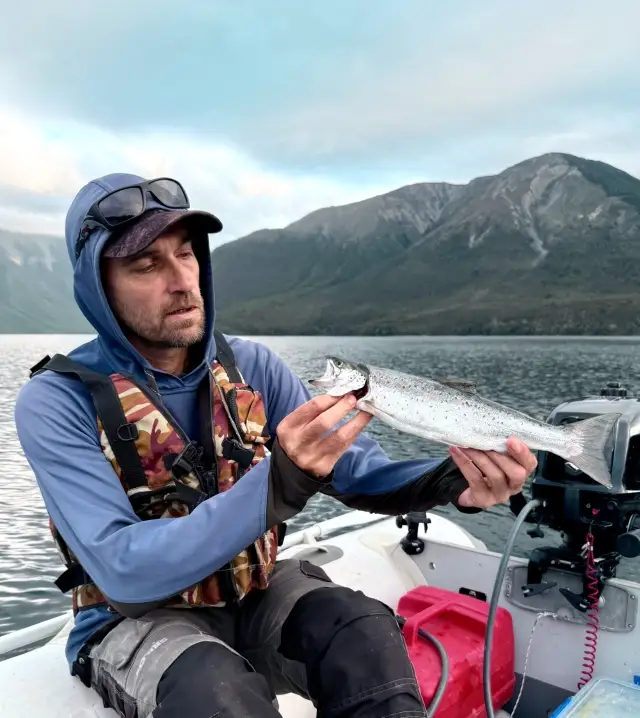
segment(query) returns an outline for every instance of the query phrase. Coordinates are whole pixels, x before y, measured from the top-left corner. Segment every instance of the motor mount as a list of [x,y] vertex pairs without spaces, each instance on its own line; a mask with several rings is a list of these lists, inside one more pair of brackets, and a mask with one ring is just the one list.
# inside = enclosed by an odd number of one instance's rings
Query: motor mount
[[424,540],[418,536],[418,531],[421,524],[424,525],[424,531],[427,532],[429,523],[431,523],[431,519],[427,515],[426,511],[413,511],[401,516],[396,516],[396,524],[398,528],[402,528],[403,526],[407,526],[407,535],[401,539],[400,544],[403,550],[409,555],[416,555],[423,552],[425,545]]

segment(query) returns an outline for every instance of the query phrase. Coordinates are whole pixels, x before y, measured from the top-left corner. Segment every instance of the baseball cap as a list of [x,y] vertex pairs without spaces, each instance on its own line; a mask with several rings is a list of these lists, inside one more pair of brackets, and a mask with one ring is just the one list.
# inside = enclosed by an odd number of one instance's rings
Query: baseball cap
[[188,222],[188,226],[196,231],[204,233],[216,233],[221,231],[223,225],[215,215],[204,211],[196,210],[178,210],[150,209],[133,222],[128,224],[120,230],[115,230],[105,245],[102,255],[111,258],[123,258],[132,256],[142,251],[161,235],[179,222]]

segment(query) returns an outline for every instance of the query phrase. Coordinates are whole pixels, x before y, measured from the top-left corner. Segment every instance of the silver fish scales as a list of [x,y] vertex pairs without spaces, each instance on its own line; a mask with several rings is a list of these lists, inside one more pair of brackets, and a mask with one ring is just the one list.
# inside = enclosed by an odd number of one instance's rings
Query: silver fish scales
[[431,379],[328,356],[325,373],[321,378],[312,380],[311,384],[333,396],[354,393],[358,400],[357,408],[373,415],[394,429],[439,443],[467,448],[505,452],[509,436],[516,436],[532,450],[549,451],[570,462],[599,483],[611,488],[611,476],[604,452],[605,444],[621,413],[609,413],[561,426],[545,423],[514,409],[480,396],[469,381]]

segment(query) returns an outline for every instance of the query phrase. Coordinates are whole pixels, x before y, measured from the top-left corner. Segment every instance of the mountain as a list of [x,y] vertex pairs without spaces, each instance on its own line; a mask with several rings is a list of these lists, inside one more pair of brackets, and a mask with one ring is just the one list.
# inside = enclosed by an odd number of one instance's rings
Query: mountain
[[417,183],[361,202],[318,210],[282,229],[260,231],[214,249],[213,256],[220,327],[237,333],[328,334],[487,334],[634,334],[640,331],[640,180],[604,163],[555,152],[523,161],[494,176],[480,177],[464,185]]
[[[493,176],[479,177],[466,184],[417,183],[356,203],[316,210],[282,229],[264,229],[215,248],[213,258],[219,327],[238,334],[640,334],[640,180],[608,164],[559,153],[527,159]],[[94,332],[74,303],[70,267],[63,238],[0,232],[0,332]]]
[[71,271],[64,240],[55,236],[22,234],[0,230],[0,333],[95,333],[80,312],[73,298]]

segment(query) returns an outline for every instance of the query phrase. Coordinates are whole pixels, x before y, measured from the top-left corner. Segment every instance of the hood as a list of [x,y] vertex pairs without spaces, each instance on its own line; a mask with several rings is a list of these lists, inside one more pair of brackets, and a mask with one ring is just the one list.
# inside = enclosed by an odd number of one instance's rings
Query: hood
[[[209,243],[207,234],[200,243],[196,252],[200,265],[200,283],[205,306],[205,335],[204,360],[188,374],[182,377],[176,377],[151,367],[147,360],[132,346],[122,331],[109,305],[101,282],[100,260],[102,249],[111,235],[110,231],[102,228],[94,230],[77,259],[75,253],[75,246],[86,214],[93,203],[113,190],[143,181],[144,177],[116,172],[91,181],[78,192],[67,213],[65,228],[67,250],[73,269],[74,298],[83,314],[95,329],[98,335],[97,341],[102,358],[111,371],[126,371],[143,380],[147,371],[152,371],[159,386],[167,390],[184,388],[187,384],[197,383],[207,370],[207,363],[213,362],[216,352],[213,330],[215,319],[215,302]],[[167,209],[147,196],[147,208]]]

